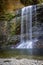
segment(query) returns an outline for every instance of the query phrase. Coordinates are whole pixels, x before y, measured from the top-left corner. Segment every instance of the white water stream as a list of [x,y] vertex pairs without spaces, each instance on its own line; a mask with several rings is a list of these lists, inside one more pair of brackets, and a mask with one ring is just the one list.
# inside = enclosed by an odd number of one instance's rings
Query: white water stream
[[[32,6],[30,6],[22,8],[21,19],[21,40],[20,45],[19,45],[16,47],[21,49],[22,47],[22,49],[25,48],[33,48],[32,44],[37,41],[37,39],[33,40],[32,37]],[[24,34],[25,36],[24,32],[24,28],[25,29],[26,31],[26,40],[24,40]],[[25,22],[26,28],[26,30],[25,27],[24,26],[24,22]],[[35,13],[36,11],[36,6],[35,8]],[[25,21],[24,20],[24,16],[25,17]]]

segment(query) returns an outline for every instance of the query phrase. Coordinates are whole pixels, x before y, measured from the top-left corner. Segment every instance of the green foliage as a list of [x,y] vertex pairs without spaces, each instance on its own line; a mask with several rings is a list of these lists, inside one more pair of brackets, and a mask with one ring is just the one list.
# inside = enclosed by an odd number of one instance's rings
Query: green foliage
[[24,4],[26,6],[31,5],[38,4],[43,2],[43,0],[20,0],[22,4]]

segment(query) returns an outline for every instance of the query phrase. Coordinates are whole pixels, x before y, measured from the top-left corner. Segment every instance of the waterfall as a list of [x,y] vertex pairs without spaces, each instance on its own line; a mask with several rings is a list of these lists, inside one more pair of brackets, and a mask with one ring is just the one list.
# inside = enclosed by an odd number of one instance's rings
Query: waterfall
[[[20,45],[17,46],[17,48],[20,48],[20,49],[22,48],[23,49],[23,48],[33,48],[32,44],[33,44],[33,39],[32,39],[32,14],[34,14],[32,12],[33,11],[33,6],[24,7],[24,8],[22,8],[22,12],[21,12],[21,42],[20,42]],[[25,34],[26,34],[26,41],[24,39]],[[26,24],[26,29],[25,29],[25,27],[24,27],[24,23]],[[35,14],[36,14],[36,6],[34,7],[35,8]],[[24,34],[24,29],[26,30],[26,33]],[[24,21],[24,17],[25,17],[25,21]],[[26,22],[26,23],[25,22]]]
[[21,43],[24,42],[24,36],[23,38],[24,34],[24,21],[23,23],[24,18],[25,6],[22,10],[21,15]]
[[32,42],[32,7],[31,5],[29,10],[31,11],[29,11],[30,15],[29,14],[30,18],[29,16],[30,19],[29,21],[30,23],[30,39]]
[[38,37],[37,33],[38,35],[38,31],[37,28],[38,30],[37,25],[37,9],[35,4],[34,6],[34,11],[33,9],[34,13],[34,22],[35,22],[34,26],[33,26],[36,31],[33,32],[35,40],[34,38],[35,43],[36,42],[38,41],[37,37]]
[[32,48],[32,6],[28,6],[27,8],[26,6],[26,30],[27,42],[26,40],[27,47],[25,48]]

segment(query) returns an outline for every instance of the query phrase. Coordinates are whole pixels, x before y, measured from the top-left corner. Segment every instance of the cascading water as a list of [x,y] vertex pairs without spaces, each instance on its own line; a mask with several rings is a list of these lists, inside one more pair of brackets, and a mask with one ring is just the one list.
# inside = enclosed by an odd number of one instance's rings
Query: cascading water
[[[21,18],[21,40],[20,45],[19,45],[16,47],[21,49],[22,47],[22,49],[25,48],[33,48],[32,43],[33,45],[32,34],[32,6],[27,6],[29,7],[25,7],[22,9]],[[24,38],[25,34],[26,34],[26,40],[24,40]],[[26,32],[24,35],[24,29],[27,31]],[[24,24],[25,22],[25,25],[26,29],[24,28]],[[25,17],[25,21],[24,21],[24,17]],[[35,8],[36,10],[36,7]],[[35,39],[35,41],[36,41],[36,40]]]

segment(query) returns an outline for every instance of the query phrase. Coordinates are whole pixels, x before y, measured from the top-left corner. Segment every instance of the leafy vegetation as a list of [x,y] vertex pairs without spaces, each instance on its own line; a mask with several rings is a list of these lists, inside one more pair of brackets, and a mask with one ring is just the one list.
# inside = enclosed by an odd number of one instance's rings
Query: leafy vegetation
[[38,4],[43,2],[43,0],[20,0],[22,4],[24,4],[26,6],[31,5]]

